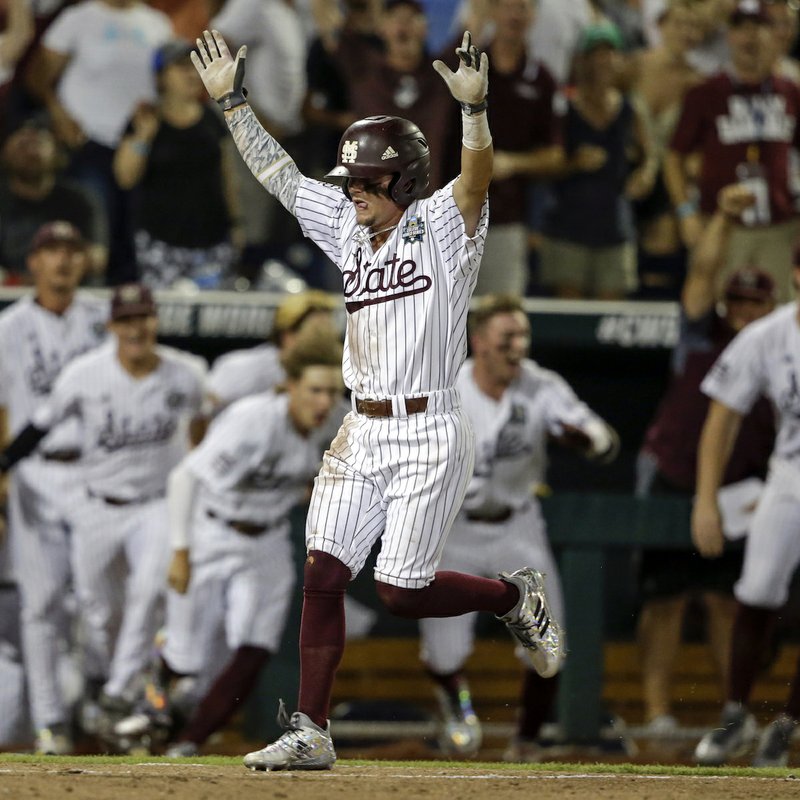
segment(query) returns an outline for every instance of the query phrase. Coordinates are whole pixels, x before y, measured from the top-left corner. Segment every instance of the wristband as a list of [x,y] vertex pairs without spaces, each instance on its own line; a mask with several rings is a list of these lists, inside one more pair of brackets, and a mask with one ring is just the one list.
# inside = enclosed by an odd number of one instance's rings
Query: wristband
[[492,143],[492,139],[488,124],[488,118],[486,113],[480,113],[476,115],[470,114],[462,109],[462,143],[464,147],[471,150],[478,151],[485,149]]
[[697,213],[698,209],[696,202],[690,200],[686,200],[676,207],[675,212],[679,219],[682,220]]
[[479,114],[487,109],[488,105],[488,100],[486,96],[480,102],[473,104],[464,101],[460,102],[463,113],[468,116],[471,116]]
[[224,112],[232,110],[246,103],[247,91],[244,87],[239,91],[233,91],[217,99],[217,102]]

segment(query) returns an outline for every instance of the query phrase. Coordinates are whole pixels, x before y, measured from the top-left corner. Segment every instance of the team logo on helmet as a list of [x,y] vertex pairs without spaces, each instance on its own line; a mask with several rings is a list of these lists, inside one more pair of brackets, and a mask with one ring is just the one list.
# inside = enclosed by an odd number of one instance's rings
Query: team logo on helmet
[[357,157],[359,145],[358,141],[348,140],[343,143],[342,150],[341,160],[343,164],[350,163],[350,164],[355,163]]
[[423,240],[425,232],[425,223],[416,215],[412,215],[406,223],[401,232],[402,239],[407,243],[420,242]]
[[381,160],[385,161],[386,160],[398,157],[398,153],[390,144],[381,156]]

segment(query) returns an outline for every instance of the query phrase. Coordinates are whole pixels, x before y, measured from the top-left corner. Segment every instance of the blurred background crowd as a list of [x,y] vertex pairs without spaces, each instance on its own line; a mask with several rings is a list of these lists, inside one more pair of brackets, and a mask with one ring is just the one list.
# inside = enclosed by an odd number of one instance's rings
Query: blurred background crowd
[[0,186],[0,265],[4,284],[29,283],[23,258],[37,226],[50,219],[69,219],[92,242],[90,284],[113,285],[136,278],[155,288],[284,288],[287,277],[337,292],[338,272],[302,240],[298,225],[257,184],[234,152],[217,109],[210,106],[189,60],[190,43],[210,24],[235,45],[248,44],[249,103],[308,175],[321,176],[330,168],[340,134],[354,119],[377,113],[401,114],[417,123],[429,139],[435,167],[432,189],[456,176],[460,120],[430,64],[440,54],[452,65],[457,36],[467,27],[490,55],[490,120],[496,156],[491,195],[491,227],[477,293],[508,290],[521,295],[606,299],[678,299],[688,256],[723,184],[747,180],[760,199],[736,221],[729,268],[757,262],[778,277],[780,298],[789,297],[800,174],[794,146],[800,69],[795,58],[799,5],[793,0],[738,4],[732,0],[168,0],[0,0],[0,110],[3,168]]

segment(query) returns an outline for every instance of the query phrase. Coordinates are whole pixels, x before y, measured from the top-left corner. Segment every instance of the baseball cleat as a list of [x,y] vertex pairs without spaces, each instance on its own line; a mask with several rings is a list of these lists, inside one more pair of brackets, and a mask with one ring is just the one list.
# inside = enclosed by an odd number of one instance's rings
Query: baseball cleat
[[498,617],[504,623],[515,638],[521,643],[534,670],[542,677],[549,678],[558,673],[564,660],[564,636],[558,624],[552,619],[545,590],[543,574],[532,568],[526,567],[512,573],[500,572],[500,579],[517,587],[520,595],[518,603],[506,614]]
[[197,756],[199,753],[199,746],[193,742],[187,741],[180,741],[169,746],[164,753],[165,757],[172,758],[187,758]]
[[787,767],[790,746],[795,729],[798,723],[795,719],[785,714],[781,714],[765,728],[760,738],[756,752],[751,765],[757,767]]
[[282,699],[279,703],[278,724],[287,729],[278,740],[262,749],[247,754],[243,760],[245,766],[253,770],[269,771],[278,770],[317,770],[330,769],[337,760],[330,733],[330,722],[325,730],[318,726],[304,713],[296,712],[289,717]]
[[37,755],[67,755],[74,752],[74,748],[72,740],[67,730],[67,726],[61,722],[38,730],[35,746],[35,751]]
[[439,738],[439,746],[445,754],[460,756],[472,756],[479,750],[482,742],[482,728],[473,708],[469,688],[466,681],[461,680],[458,694],[451,694],[440,686],[434,688],[441,712],[442,722]]
[[719,726],[706,734],[697,745],[694,752],[694,759],[699,765],[708,766],[718,766],[745,753],[755,737],[756,731],[755,719],[742,704],[728,701],[724,706]]

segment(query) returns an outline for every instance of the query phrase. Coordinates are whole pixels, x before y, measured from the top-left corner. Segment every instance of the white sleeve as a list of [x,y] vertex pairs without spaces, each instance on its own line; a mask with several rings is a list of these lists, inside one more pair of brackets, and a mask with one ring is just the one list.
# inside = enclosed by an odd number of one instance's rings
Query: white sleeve
[[249,397],[230,405],[212,422],[203,440],[184,460],[184,464],[193,474],[213,491],[225,491],[236,487],[260,459],[265,434],[264,427],[269,422],[259,415],[250,412]]
[[344,212],[350,205],[340,187],[311,179],[305,178],[300,183],[297,194],[294,213],[305,236],[313,241],[336,265],[341,271],[343,267],[341,263],[341,240]]
[[32,424],[41,430],[50,430],[68,417],[80,413],[81,403],[81,378],[68,366],[58,377],[48,398],[39,406],[35,409],[31,417]]
[[49,50],[63,54],[75,54],[79,38],[83,31],[84,23],[82,19],[81,4],[66,9],[56,17],[52,24],[47,28],[42,40],[43,45]]
[[167,507],[170,542],[173,550],[188,549],[191,543],[191,522],[198,481],[189,469],[181,462],[169,474],[167,484]]
[[442,255],[447,272],[461,278],[466,278],[473,274],[480,266],[489,220],[488,194],[482,206],[481,213],[475,233],[472,237],[467,236],[464,220],[453,194],[454,180],[441,189],[436,191],[429,200],[422,201],[427,207],[433,234],[442,251]]
[[[752,328],[740,332],[718,358],[701,384],[702,391],[712,399],[741,414],[748,413],[758,398],[767,388],[767,376],[764,366],[765,360],[760,338]],[[754,329],[757,334],[760,328]]]

